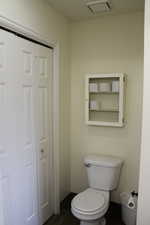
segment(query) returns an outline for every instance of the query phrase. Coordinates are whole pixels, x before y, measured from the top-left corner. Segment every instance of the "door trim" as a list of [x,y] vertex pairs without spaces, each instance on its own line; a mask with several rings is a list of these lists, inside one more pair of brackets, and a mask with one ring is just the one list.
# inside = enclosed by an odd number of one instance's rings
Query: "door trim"
[[144,71],[143,92],[143,96],[142,117],[142,122],[141,143],[141,147],[140,164],[140,168],[139,189],[138,203],[137,216],[137,225],[142,225],[140,224],[149,225],[150,218],[150,214],[148,209],[150,202],[150,197],[149,193],[150,187],[150,179],[149,181],[150,168],[149,143],[150,143],[149,139],[150,125],[149,116],[150,110],[149,103],[150,93],[149,89],[150,77],[149,78],[150,70],[150,66],[149,62],[150,54],[150,2],[149,0],[145,0],[144,17]]
[[59,88],[60,84],[59,59],[59,42],[57,41],[50,42],[40,34],[35,31],[16,22],[2,15],[0,15],[0,26],[1,26],[19,34],[25,36],[30,39],[34,40],[50,47],[53,48],[53,88],[52,101],[53,115],[53,134],[52,141],[53,149],[52,147],[53,163],[53,169],[52,173],[53,185],[52,189],[53,191],[53,206],[52,204],[54,214],[59,214],[60,212],[60,187],[60,174],[59,170],[60,162],[60,148],[59,144],[60,136],[59,132],[60,122],[60,112],[59,108],[60,102]]

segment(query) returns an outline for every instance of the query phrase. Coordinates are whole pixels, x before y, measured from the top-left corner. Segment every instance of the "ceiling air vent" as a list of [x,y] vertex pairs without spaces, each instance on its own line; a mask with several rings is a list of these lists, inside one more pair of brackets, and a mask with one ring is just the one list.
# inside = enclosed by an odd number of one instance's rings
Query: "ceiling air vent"
[[98,13],[107,12],[111,10],[111,1],[109,0],[85,0],[85,3],[89,10],[94,14]]

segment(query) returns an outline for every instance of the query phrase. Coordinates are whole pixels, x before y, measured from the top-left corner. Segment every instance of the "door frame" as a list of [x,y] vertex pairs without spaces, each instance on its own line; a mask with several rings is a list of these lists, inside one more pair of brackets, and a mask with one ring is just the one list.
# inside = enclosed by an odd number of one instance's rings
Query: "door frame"
[[59,111],[60,103],[60,96],[59,92],[60,82],[59,61],[59,42],[57,41],[50,42],[40,34],[35,31],[16,22],[0,14],[0,26],[1,26],[12,31],[20,34],[27,37],[27,38],[32,39],[45,45],[49,46],[53,48],[53,79],[52,77],[53,84],[52,82],[53,88],[52,98],[53,118],[53,122],[52,126],[53,130],[52,143],[52,150],[53,160],[52,158],[53,166],[52,176],[53,184],[52,190],[53,192],[53,205],[52,203],[53,209],[53,213],[55,214],[59,214],[60,212],[60,174],[59,170],[60,162],[60,153],[59,155],[60,149],[59,143],[60,137],[59,131],[60,123],[60,109]]
[[149,0],[145,0],[144,23],[144,76],[143,89],[143,93],[142,124],[141,146],[140,168],[139,190],[138,204],[137,219],[137,225],[149,225],[150,219],[149,207],[150,203],[150,197],[149,193],[150,187],[150,181],[149,177],[150,171],[150,155],[149,148],[150,142],[149,138],[150,128],[150,118],[149,120],[150,110],[149,102],[150,96],[150,92],[149,88],[150,78],[149,73],[150,75],[150,65],[149,61],[150,55],[150,2]]

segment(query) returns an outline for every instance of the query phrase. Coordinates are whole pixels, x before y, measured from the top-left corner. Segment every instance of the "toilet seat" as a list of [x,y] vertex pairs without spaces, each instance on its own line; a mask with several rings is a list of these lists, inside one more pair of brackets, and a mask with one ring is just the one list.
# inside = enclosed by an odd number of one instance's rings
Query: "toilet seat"
[[101,217],[105,214],[108,209],[109,203],[109,192],[97,190],[90,188],[89,188],[84,191],[78,194],[72,201],[71,206],[72,212],[77,218],[89,220],[94,219],[92,220],[97,219]]

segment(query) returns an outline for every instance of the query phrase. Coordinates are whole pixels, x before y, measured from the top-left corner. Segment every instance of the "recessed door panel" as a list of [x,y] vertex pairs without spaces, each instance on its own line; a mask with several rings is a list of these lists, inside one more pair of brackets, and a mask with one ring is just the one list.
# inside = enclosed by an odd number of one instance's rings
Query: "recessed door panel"
[[32,87],[25,86],[24,88],[23,86],[24,98],[24,118],[25,134],[25,145],[28,145],[32,143],[32,115],[33,117],[32,112],[32,105],[33,107],[32,98],[33,100],[32,95]]
[[47,136],[47,89],[43,87],[40,87],[39,90],[39,94],[40,98],[39,103],[40,119],[40,140],[42,140],[46,138]]
[[29,51],[24,50],[23,52],[24,56],[24,60],[23,58],[24,62],[24,71],[25,75],[29,76],[32,75],[32,53]]
[[41,197],[40,202],[41,200],[41,206],[42,208],[47,207],[48,203],[49,205],[48,196],[48,187],[47,172],[47,168],[48,170],[47,166],[47,162],[45,158],[42,158],[41,161]]
[[[0,224],[5,225],[9,225],[10,223],[10,214],[9,216],[10,210],[10,201],[8,193],[10,192],[9,187],[10,186],[8,177],[2,176],[2,174],[0,174],[0,203],[1,201],[0,208]],[[5,216],[6,214],[7,216],[7,217]]]
[[0,87],[0,107],[1,111],[0,124],[1,129],[0,130],[0,156],[1,158],[2,154],[7,153],[5,152],[6,150],[4,146],[4,141],[5,143],[4,138],[4,133],[2,127],[4,128],[4,119],[5,119],[4,117],[6,108],[5,107],[5,86],[6,88],[5,82],[4,84],[1,80]]
[[[24,167],[25,173],[24,171],[26,182],[26,205],[28,206],[26,212],[26,220],[27,224],[30,224],[36,215],[36,206],[37,200],[35,200],[35,192],[34,194],[36,187],[35,183],[36,181],[36,174],[34,168],[34,157],[36,156],[34,148],[34,142],[33,144],[34,139],[33,137],[34,133],[33,122],[34,118],[33,111],[33,87],[31,86],[25,86],[24,84],[23,88],[24,104],[24,111],[23,109],[24,115],[24,120],[23,118],[24,126],[24,150],[23,148],[24,154]],[[31,64],[30,67],[32,66]]]
[[26,181],[27,187],[26,185],[27,191],[27,206],[28,204],[27,213],[27,221],[33,220],[32,219],[35,215],[35,203],[33,198],[34,194],[34,181],[33,176],[34,178],[33,167],[31,163],[30,165],[26,166]]
[[40,57],[40,75],[41,77],[45,77],[46,79],[47,75],[47,65],[48,59],[45,57]]
[[4,46],[4,42],[0,42],[0,69],[4,68],[4,57],[5,59],[4,54],[5,56],[4,52],[5,52]]

